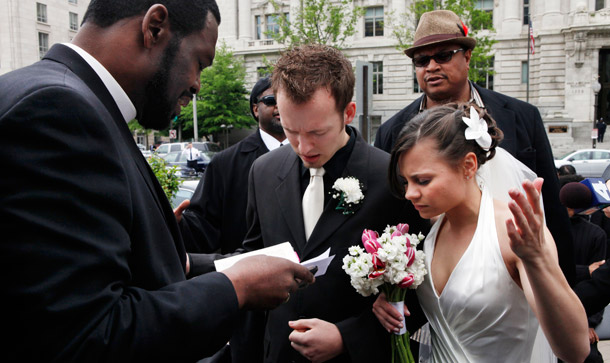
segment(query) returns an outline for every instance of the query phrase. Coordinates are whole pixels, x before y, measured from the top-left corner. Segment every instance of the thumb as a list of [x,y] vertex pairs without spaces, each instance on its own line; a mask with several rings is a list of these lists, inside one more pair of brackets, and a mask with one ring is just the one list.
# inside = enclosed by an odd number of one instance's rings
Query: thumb
[[174,209],[174,214],[176,218],[177,221],[180,222],[184,210],[187,209],[190,204],[190,200],[183,200],[178,207]]

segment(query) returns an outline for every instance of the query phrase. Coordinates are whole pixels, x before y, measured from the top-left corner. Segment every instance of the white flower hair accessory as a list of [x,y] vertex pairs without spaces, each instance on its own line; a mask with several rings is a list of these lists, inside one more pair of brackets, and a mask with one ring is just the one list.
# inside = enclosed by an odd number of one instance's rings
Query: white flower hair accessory
[[464,123],[468,126],[465,131],[465,136],[466,140],[475,140],[480,147],[487,151],[490,149],[492,143],[492,139],[488,132],[488,126],[485,120],[480,118],[478,113],[474,107],[470,105],[470,118],[466,117],[462,117]]

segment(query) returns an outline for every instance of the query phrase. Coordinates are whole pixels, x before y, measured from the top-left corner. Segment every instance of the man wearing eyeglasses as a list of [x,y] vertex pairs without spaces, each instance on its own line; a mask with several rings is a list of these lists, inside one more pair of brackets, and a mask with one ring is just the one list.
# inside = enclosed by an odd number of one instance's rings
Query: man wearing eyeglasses
[[[188,206],[181,218],[180,224],[187,252],[208,253],[219,251],[223,254],[233,253],[240,246],[247,232],[246,211],[249,170],[252,164],[258,157],[287,143],[273,92],[270,79],[266,77],[259,80],[253,88],[250,97],[250,109],[254,119],[258,121],[258,130],[238,143],[214,156],[190,201],[190,205],[182,203],[181,208]],[[211,362],[225,362],[229,361],[238,362],[253,362],[262,361],[263,349],[263,337],[249,334],[252,325],[264,324],[264,314],[243,312],[241,316],[240,326],[231,339],[231,344],[212,358]]]
[[575,270],[573,258],[573,245],[568,216],[559,201],[559,186],[549,141],[538,109],[530,104],[483,88],[468,80],[468,73],[472,51],[476,45],[476,40],[468,36],[468,29],[454,12],[444,10],[438,10],[423,14],[415,33],[413,45],[404,52],[412,59],[416,74],[417,81],[424,94],[382,125],[376,135],[375,146],[390,152],[400,131],[407,122],[420,112],[426,109],[452,102],[473,102],[490,113],[504,133],[504,139],[500,146],[508,151],[545,180],[542,190],[547,224],[556,242],[559,256],[559,262],[563,272],[569,282],[574,282]]

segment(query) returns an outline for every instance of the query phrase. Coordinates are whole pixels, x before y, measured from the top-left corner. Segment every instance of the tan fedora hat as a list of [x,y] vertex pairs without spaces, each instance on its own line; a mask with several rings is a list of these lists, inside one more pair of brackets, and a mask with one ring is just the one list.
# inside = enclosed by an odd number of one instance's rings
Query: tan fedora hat
[[468,49],[473,49],[476,44],[476,40],[468,36],[468,29],[454,12],[447,10],[437,10],[425,13],[421,17],[415,33],[413,45],[404,51],[406,55],[412,58],[415,51],[423,47],[446,42],[451,43],[456,43],[462,45]]

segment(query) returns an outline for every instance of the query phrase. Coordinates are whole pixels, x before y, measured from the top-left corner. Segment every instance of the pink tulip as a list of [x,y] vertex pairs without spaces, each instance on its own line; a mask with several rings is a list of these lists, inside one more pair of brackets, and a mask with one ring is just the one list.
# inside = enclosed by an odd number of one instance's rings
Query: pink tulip
[[372,253],[372,263],[374,267],[376,270],[381,269],[385,269],[385,263],[379,259],[377,253]]
[[411,266],[413,263],[415,259],[415,249],[409,246],[408,247],[405,253],[405,254],[407,257],[407,267]]
[[381,245],[377,240],[378,234],[376,231],[364,229],[362,236],[362,241],[366,251],[369,253],[375,253],[380,247],[381,249]]
[[410,225],[401,223],[396,226],[396,230],[398,230],[403,234],[404,234],[408,233],[409,229],[409,226]]
[[376,270],[370,273],[368,277],[370,279],[375,279],[380,277],[384,275],[385,269],[381,269],[383,270]]
[[414,281],[414,277],[413,274],[410,274],[402,280],[398,285],[401,288],[407,288],[412,285]]

